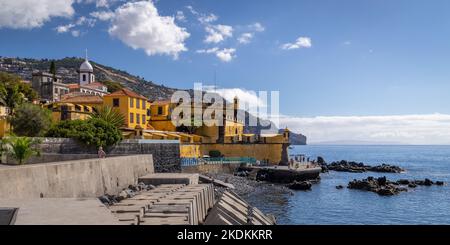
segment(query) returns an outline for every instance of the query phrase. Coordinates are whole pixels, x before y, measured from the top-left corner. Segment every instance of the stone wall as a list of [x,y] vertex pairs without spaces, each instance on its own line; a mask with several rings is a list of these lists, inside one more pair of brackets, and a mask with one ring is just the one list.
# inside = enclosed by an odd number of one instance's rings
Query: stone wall
[[112,157],[104,159],[92,159],[30,165],[14,166],[0,166],[0,197],[4,199],[56,198],[80,198],[97,197],[106,194],[117,194],[123,189],[132,184],[137,184],[138,178],[154,172],[153,160],[151,155],[135,155],[133,156]]
[[[124,156],[129,155],[152,154],[156,172],[177,172],[181,171],[180,162],[180,146],[179,141],[173,140],[125,140],[115,146],[105,149],[107,153],[107,156]],[[94,147],[90,147],[80,143],[73,139],[57,138],[42,138],[42,142],[39,146],[42,157],[34,157],[27,162],[30,163],[43,163],[48,162],[72,160],[96,158],[97,156],[97,149]],[[14,163],[14,161],[8,158],[7,163]]]

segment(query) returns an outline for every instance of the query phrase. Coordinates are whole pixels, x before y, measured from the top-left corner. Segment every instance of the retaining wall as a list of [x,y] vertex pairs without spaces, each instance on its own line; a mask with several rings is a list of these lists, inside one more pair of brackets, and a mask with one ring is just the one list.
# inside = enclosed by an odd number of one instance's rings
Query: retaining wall
[[[123,156],[132,155],[149,154],[153,155],[154,167],[156,172],[177,172],[181,171],[180,163],[180,146],[179,141],[175,140],[125,140],[115,146],[105,149],[107,156]],[[33,157],[26,162],[30,164],[72,160],[97,158],[97,149],[94,147],[90,147],[80,143],[73,139],[61,138],[42,138],[42,142],[38,147],[41,151],[41,157]],[[11,158],[7,158],[6,163],[16,163]]]
[[39,164],[16,166],[0,166],[0,198],[7,199],[51,198],[64,198],[97,197],[106,194],[117,194],[124,188],[137,183],[139,177],[143,176],[150,173],[154,173],[153,159],[151,155],[132,155],[134,156],[113,157],[102,159],[91,159],[62,162]]

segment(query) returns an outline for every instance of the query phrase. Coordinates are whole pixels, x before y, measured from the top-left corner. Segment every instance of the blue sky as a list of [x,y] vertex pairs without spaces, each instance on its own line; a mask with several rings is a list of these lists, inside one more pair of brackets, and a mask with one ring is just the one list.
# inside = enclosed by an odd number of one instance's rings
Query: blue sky
[[[321,119],[333,119],[335,132],[316,137],[316,141],[368,138],[367,134],[350,132],[346,135],[337,135],[345,121],[353,121],[344,127],[350,127],[363,119],[377,118],[384,122],[374,123],[375,141],[399,141],[406,143],[417,136],[417,131],[424,131],[422,140],[413,143],[450,143],[450,123],[446,117],[450,112],[450,14],[450,2],[445,0],[426,1],[422,0],[340,0],[252,0],[240,1],[186,0],[132,1],[110,0],[37,0],[7,0],[0,4],[0,50],[0,55],[41,58],[61,58],[67,56],[83,56],[84,49],[88,47],[90,58],[100,63],[121,69],[167,86],[181,88],[192,88],[195,81],[213,85],[214,72],[217,72],[217,86],[231,89],[280,91],[281,114],[298,120],[285,124],[301,131],[317,132],[308,126],[324,123]],[[407,132],[403,132],[404,124],[391,130],[392,120],[403,120],[392,116],[407,116],[420,115],[420,119],[415,118]],[[448,131],[435,142],[434,130]],[[152,25],[154,32],[138,32],[147,25]],[[159,13],[149,12],[142,7],[156,8]],[[52,10],[38,8],[38,1],[43,6],[52,6]],[[26,15],[30,9],[38,12],[31,17]],[[103,20],[93,12],[103,13]],[[391,134],[378,134],[385,129]],[[16,14],[10,14],[13,8]],[[173,17],[172,23],[167,17]]]

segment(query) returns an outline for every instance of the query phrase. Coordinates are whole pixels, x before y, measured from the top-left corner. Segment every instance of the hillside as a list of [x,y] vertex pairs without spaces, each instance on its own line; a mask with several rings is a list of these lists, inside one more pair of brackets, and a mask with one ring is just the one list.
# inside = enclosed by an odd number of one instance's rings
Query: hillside
[[[132,75],[124,71],[105,66],[92,61],[90,61],[94,67],[94,71],[97,81],[113,81],[118,82],[124,86],[140,93],[152,100],[162,100],[169,99],[176,89],[166,87],[162,85],[157,85],[151,81],[147,81],[140,77]],[[25,80],[31,80],[33,70],[48,71],[50,66],[51,60],[47,59],[11,58],[0,57],[0,71],[4,71],[17,74]],[[55,60],[55,62],[57,69],[57,75],[63,76],[63,83],[77,83],[78,81],[77,69],[84,60],[79,58],[69,57],[63,59]]]

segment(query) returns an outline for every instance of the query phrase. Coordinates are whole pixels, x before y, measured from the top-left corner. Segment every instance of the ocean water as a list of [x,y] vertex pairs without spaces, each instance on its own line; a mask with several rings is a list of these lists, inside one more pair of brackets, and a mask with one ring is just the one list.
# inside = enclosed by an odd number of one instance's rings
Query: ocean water
[[[320,155],[328,162],[343,160],[362,162],[371,165],[386,163],[400,166],[406,169],[405,173],[393,174],[364,173],[360,174],[333,172],[321,174],[322,181],[313,187],[311,192],[296,192],[292,195],[273,193],[250,195],[246,197],[251,203],[265,212],[274,214],[277,218],[279,224],[313,224],[332,225],[347,224],[351,225],[362,224],[450,224],[450,146],[297,146],[290,150],[290,154],[303,154],[315,158]],[[389,180],[408,179],[421,179],[428,178],[434,181],[439,180],[447,182],[445,186],[419,187],[395,196],[387,197],[380,196],[375,193],[346,189],[338,190],[334,187],[338,185],[347,186],[348,182],[354,179],[361,179],[370,176],[386,176]]]

